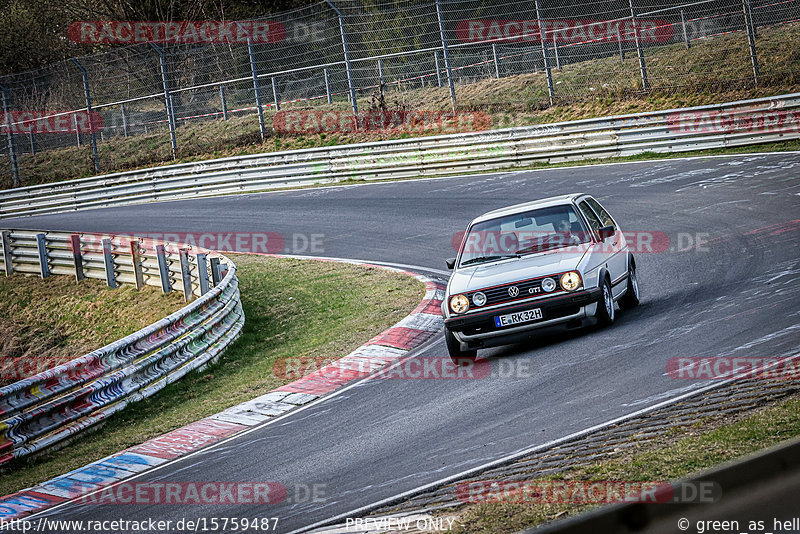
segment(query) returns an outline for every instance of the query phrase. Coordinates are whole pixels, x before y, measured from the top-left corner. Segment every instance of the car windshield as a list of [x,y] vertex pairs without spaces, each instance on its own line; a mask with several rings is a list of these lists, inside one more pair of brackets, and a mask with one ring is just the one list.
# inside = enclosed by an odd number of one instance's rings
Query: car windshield
[[475,265],[483,263],[582,244],[590,240],[589,234],[572,206],[565,204],[518,213],[476,223],[470,229],[464,241],[459,263],[460,267]]

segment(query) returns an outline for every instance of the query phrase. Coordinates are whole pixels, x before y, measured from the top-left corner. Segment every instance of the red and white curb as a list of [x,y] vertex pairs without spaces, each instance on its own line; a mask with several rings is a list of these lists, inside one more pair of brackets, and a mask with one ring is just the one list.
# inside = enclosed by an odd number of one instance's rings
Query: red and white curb
[[285,413],[366,376],[371,372],[390,364],[428,340],[444,326],[440,308],[444,295],[445,285],[422,275],[401,269],[356,261],[326,258],[319,261],[337,261],[397,272],[412,276],[426,284],[425,297],[411,314],[351,353],[310,374],[270,392],[70,472],[16,493],[0,498],[0,520],[18,519],[103,488],[237,434]]

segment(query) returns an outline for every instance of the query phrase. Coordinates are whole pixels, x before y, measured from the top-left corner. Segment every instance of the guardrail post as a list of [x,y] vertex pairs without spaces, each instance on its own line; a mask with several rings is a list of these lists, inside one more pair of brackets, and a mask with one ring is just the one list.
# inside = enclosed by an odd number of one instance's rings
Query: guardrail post
[[172,287],[168,265],[164,245],[156,245],[155,248],[159,270],[160,279],[163,293],[166,294],[172,292]]
[[127,138],[129,134],[128,131],[128,126],[126,108],[124,103],[122,104],[121,105],[121,111],[124,137]]
[[132,238],[129,243],[131,256],[132,266],[134,273],[135,286],[137,290],[141,290],[144,286],[143,271],[141,261],[140,242],[138,239]]
[[44,233],[40,233],[36,235],[38,256],[40,269],[40,275],[43,280],[50,276],[48,251],[46,245],[46,237]]
[[330,104],[332,103],[332,98],[330,86],[329,73],[328,69],[324,68],[323,70],[325,87],[327,100],[327,103]]
[[635,42],[639,63],[643,89],[647,90],[650,88],[647,74],[645,61],[639,35],[639,31],[637,17],[634,5],[633,0],[629,0],[629,4],[634,31]]
[[495,76],[498,80],[500,78],[499,61],[497,50],[497,45],[493,43],[492,46],[492,51],[493,59],[495,70]]
[[2,94],[2,102],[4,117],[3,122],[6,128],[7,143],[11,162],[12,178],[12,187],[20,187],[20,182],[18,166],[11,124],[12,120],[11,119],[10,107],[7,90],[4,86],[0,85],[0,91]]
[[685,12],[682,8],[680,11],[682,28],[683,36],[686,49],[689,50],[690,48],[690,41],[688,35],[687,26],[685,16]]
[[102,239],[103,254],[106,280],[108,287],[113,289],[118,287],[116,280],[114,261],[112,247],[110,238]]
[[0,234],[0,241],[2,245],[3,251],[4,269],[6,276],[10,276],[13,272],[13,262],[11,250],[11,231],[2,231]]
[[193,299],[191,278],[190,273],[190,267],[188,255],[188,249],[179,249],[179,256],[185,303]]
[[348,42],[345,28],[343,15],[331,0],[325,0],[328,5],[334,10],[338,18],[343,47],[343,51],[347,73],[349,92],[356,126],[358,123],[358,109],[355,88],[353,80],[350,56]]
[[218,286],[222,279],[220,268],[220,262],[219,258],[212,257],[210,261],[211,266],[212,282],[214,287]]
[[226,97],[224,85],[219,87],[221,105],[223,118],[224,122],[228,120],[228,113]]
[[95,131],[93,123],[91,97],[88,79],[88,74],[86,70],[77,59],[72,58],[72,62],[78,67],[81,72],[83,81],[86,106],[88,118],[88,124],[90,131],[90,139],[92,151],[95,172],[99,172],[100,168]]
[[539,27],[541,47],[544,65],[546,73],[550,105],[553,105],[554,93],[554,89],[551,68],[550,70],[549,60],[546,43],[546,35],[542,23],[540,0],[535,0],[535,4],[537,16],[537,23]]
[[759,69],[758,61],[756,52],[754,31],[752,19],[752,13],[750,10],[750,4],[749,0],[742,0],[743,11],[750,53],[755,85],[758,85]]
[[436,8],[438,21],[440,32],[440,36],[445,63],[445,68],[447,75],[452,107],[454,114],[456,110],[456,97],[448,47],[447,42],[443,17],[440,0],[436,0]]
[[553,42],[556,64],[556,68],[560,71],[562,67],[559,52],[559,47],[557,42],[556,33],[555,31],[553,34]]
[[175,130],[175,123],[174,110],[172,104],[172,100],[169,88],[168,76],[167,72],[165,56],[162,50],[155,43],[149,42],[150,46],[159,54],[163,88],[164,92],[165,106],[169,125],[172,154],[172,158],[176,160],[177,154],[177,146]]
[[196,257],[198,272],[199,291],[201,296],[209,291],[208,268],[207,258],[207,254],[203,253],[198,253]]
[[278,93],[276,78],[272,76],[271,81],[272,89],[275,108],[276,111],[280,111],[280,103]]
[[435,49],[434,54],[434,61],[437,79],[437,85],[438,87],[442,87],[441,69],[440,67],[439,56],[439,51]]
[[77,283],[86,278],[83,270],[83,264],[80,235],[78,234],[70,234],[70,247],[72,251],[74,269]]

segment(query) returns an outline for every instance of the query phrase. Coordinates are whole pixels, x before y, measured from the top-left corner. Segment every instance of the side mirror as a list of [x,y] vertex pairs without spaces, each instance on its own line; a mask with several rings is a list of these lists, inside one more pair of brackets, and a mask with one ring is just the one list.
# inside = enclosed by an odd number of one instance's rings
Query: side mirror
[[600,239],[604,241],[606,239],[613,236],[615,233],[615,228],[610,225],[600,228],[598,231]]
[[453,270],[455,266],[456,258],[449,258],[445,260],[448,269]]

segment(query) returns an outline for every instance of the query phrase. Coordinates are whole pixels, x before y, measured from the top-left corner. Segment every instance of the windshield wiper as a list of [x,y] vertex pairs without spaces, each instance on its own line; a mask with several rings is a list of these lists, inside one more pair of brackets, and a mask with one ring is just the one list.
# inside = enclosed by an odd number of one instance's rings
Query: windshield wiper
[[497,255],[488,256],[484,256],[470,259],[465,261],[461,263],[461,267],[475,263],[482,263],[501,259],[512,258],[518,258],[522,255],[518,253],[511,254]]

